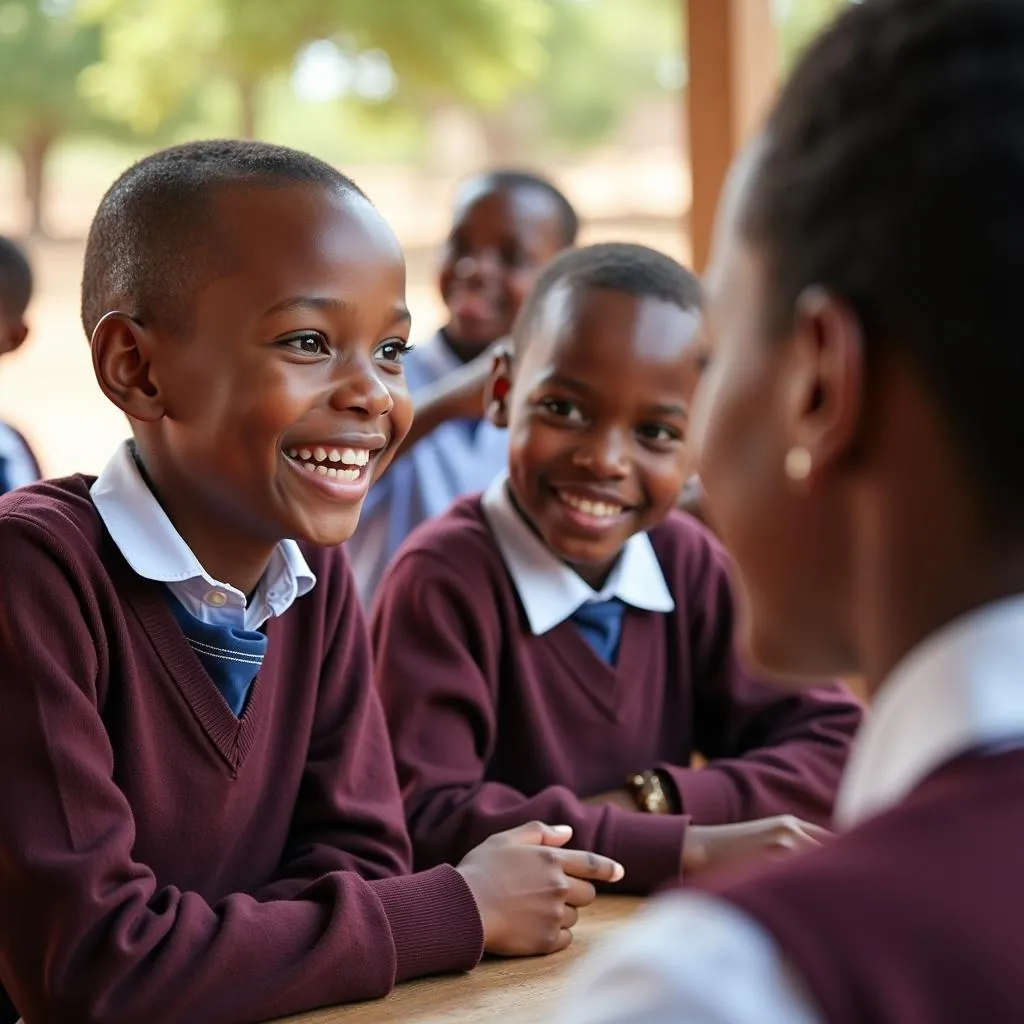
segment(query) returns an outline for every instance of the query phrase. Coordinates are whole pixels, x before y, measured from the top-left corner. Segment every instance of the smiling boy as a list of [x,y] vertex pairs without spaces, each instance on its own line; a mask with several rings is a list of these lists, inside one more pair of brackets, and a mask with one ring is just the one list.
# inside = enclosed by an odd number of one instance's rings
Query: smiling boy
[[409,327],[403,257],[392,233],[354,183],[313,157],[278,147],[229,141],[196,143],[155,154],[126,171],[100,203],[86,251],[81,310],[100,388],[131,421],[133,435],[95,480],[80,475],[21,489],[0,502],[0,1020],[245,1024],[328,1003],[383,995],[405,977],[473,967],[482,953],[538,953],[565,947],[579,907],[594,898],[590,879],[616,879],[622,870],[606,859],[561,849],[569,830],[534,824],[479,847],[457,867],[409,876],[409,847],[384,723],[372,684],[368,638],[340,543],[355,529],[365,492],[404,438],[412,413],[401,369]]
[[[400,553],[381,590],[374,619],[375,667],[392,737],[416,859],[421,867],[456,860],[475,842],[500,829],[551,814],[575,827],[577,841],[624,863],[628,888],[642,892],[729,859],[778,853],[819,839],[861,710],[842,689],[823,687],[784,696],[745,669],[734,648],[734,605],[724,550],[693,519],[675,510],[689,468],[689,408],[703,366],[699,283],[673,259],[641,246],[612,243],[564,252],[547,266],[517,321],[511,348],[496,364],[489,415],[509,434],[508,472],[481,496],[466,498],[414,536]],[[711,761],[703,771],[690,767],[698,751]]]

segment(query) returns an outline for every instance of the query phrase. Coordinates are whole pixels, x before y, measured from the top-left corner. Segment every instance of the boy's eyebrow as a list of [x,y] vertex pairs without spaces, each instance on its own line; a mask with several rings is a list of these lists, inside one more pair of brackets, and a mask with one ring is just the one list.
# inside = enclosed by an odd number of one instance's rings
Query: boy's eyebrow
[[682,403],[657,403],[646,407],[647,411],[656,415],[688,417],[688,410],[686,405]]
[[[282,313],[312,310],[336,313],[343,313],[349,309],[349,305],[342,300],[333,297],[311,296],[294,296],[277,303],[263,314],[266,317]],[[407,307],[403,305],[394,307],[394,323],[411,323],[411,314]]]
[[348,307],[344,301],[332,297],[310,296],[294,296],[283,300],[265,311],[264,316],[269,316],[281,313],[309,310],[313,310],[333,312],[344,312]]

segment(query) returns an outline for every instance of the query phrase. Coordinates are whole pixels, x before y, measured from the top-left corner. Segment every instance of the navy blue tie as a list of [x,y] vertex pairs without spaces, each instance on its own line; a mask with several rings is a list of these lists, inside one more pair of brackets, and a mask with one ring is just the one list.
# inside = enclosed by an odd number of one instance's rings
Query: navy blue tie
[[236,717],[240,717],[244,709],[249,690],[261,666],[267,647],[267,636],[261,632],[207,624],[193,615],[167,590],[169,604],[190,645]]
[[9,460],[0,455],[0,495],[6,493],[12,489],[11,484],[11,479],[9,471]]
[[625,606],[618,598],[605,601],[585,603],[571,616],[571,621],[575,624],[589,644],[604,661],[613,666],[616,662],[625,611]]

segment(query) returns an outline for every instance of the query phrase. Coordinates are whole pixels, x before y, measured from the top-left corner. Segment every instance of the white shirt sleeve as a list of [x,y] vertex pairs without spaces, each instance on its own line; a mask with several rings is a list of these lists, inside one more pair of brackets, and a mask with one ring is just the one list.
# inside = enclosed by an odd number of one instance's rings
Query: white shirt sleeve
[[656,901],[651,908],[640,913],[624,930],[588,956],[577,970],[563,1014],[558,1019],[566,1024],[824,1024],[795,974],[788,968],[770,936],[746,914],[722,900],[705,894],[676,894]]

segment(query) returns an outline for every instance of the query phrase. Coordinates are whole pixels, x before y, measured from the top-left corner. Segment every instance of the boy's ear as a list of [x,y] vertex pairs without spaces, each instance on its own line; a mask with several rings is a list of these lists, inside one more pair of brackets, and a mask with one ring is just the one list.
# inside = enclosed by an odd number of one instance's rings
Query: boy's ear
[[154,422],[162,418],[166,411],[152,371],[152,357],[156,343],[152,334],[136,320],[124,312],[114,311],[104,315],[95,328],[91,341],[93,367],[98,382],[105,396],[131,419]]
[[508,428],[508,398],[511,388],[513,355],[507,346],[501,346],[495,352],[490,376],[485,389],[485,405],[489,421],[497,427]]

